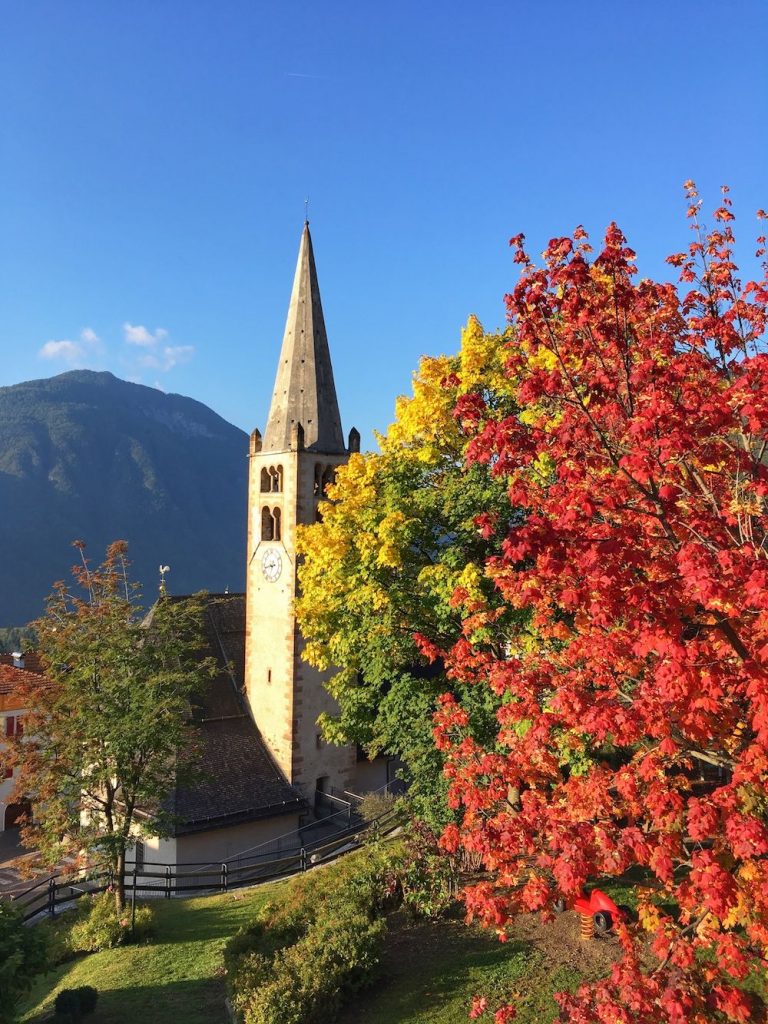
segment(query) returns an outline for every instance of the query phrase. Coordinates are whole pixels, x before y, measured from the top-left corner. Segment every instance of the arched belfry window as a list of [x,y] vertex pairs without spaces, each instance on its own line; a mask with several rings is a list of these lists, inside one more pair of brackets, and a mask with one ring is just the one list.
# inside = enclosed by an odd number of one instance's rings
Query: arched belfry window
[[281,516],[281,509],[276,506],[273,510],[265,505],[262,510],[261,521],[261,541],[279,541],[282,539]]
[[274,539],[274,522],[271,510],[266,506],[262,509],[261,530],[261,539],[264,541],[270,541]]
[[321,494],[325,497],[328,487],[334,483],[336,475],[336,470],[334,466],[327,466],[322,474],[321,489]]
[[314,469],[314,481],[313,494],[316,496],[320,496],[322,492],[322,480],[323,468],[320,463],[316,463]]
[[264,493],[281,493],[283,489],[283,467],[279,465],[277,466],[265,467],[261,470],[260,483],[260,490]]

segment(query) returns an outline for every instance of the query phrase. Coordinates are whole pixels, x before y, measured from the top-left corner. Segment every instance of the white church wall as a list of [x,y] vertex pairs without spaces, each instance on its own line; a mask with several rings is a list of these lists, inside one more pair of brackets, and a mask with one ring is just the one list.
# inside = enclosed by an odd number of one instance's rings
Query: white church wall
[[180,836],[176,840],[177,864],[217,864],[235,857],[241,854],[246,855],[262,844],[282,840],[277,846],[288,848],[295,845],[298,822],[298,814],[290,814],[209,831]]
[[371,761],[364,759],[356,761],[352,791],[359,796],[363,796],[367,793],[382,789],[394,776],[392,772],[388,778],[388,767],[389,759],[384,757],[378,757]]

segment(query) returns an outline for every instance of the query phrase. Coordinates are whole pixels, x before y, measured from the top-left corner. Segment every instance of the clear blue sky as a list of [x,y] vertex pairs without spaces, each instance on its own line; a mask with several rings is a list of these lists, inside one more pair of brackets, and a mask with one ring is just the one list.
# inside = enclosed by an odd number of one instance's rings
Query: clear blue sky
[[8,384],[84,365],[195,397],[247,430],[265,422],[307,197],[344,426],[357,425],[370,445],[372,427],[385,428],[421,354],[456,351],[461,323],[474,311],[490,329],[504,324],[503,296],[517,277],[506,241],[523,229],[533,251],[581,222],[595,235],[616,218],[639,253],[642,272],[670,276],[662,258],[688,241],[680,183],[693,176],[712,209],[721,183],[730,183],[745,255],[752,251],[754,209],[768,205],[768,9],[766,0],[602,2],[564,0],[336,2],[277,0],[0,0],[0,383]]

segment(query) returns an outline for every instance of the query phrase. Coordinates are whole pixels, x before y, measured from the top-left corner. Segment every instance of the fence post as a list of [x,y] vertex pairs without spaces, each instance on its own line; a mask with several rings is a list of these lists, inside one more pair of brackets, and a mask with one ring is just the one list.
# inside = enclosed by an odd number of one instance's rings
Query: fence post
[[222,862],[221,869],[221,889],[226,892],[228,888],[228,866],[226,862]]
[[170,900],[171,896],[171,870],[170,865],[166,865],[165,874],[165,898]]
[[55,877],[52,876],[49,880],[48,889],[48,912],[51,917],[54,915],[55,907],[56,886]]
[[306,871],[307,867],[307,853],[306,849],[302,845],[300,852],[300,867],[301,871]]
[[132,898],[131,921],[131,928],[130,930],[132,938],[135,931],[136,903],[137,879],[137,869],[135,863],[134,865],[132,879]]

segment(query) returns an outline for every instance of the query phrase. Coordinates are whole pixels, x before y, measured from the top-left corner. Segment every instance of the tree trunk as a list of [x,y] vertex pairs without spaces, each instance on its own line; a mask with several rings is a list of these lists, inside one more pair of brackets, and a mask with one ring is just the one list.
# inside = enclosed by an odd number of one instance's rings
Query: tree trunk
[[119,913],[125,908],[125,849],[123,848],[117,855],[115,866],[114,888],[116,904]]

